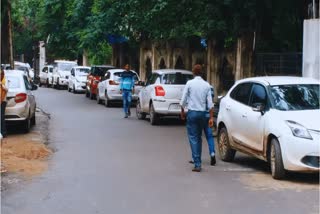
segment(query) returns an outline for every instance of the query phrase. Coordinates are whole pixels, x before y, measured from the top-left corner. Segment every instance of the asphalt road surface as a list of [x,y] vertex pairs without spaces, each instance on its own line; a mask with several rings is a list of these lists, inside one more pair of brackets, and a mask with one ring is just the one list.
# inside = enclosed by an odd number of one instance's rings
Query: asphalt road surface
[[287,181],[276,181],[272,179],[269,173],[268,165],[261,161],[238,153],[233,163],[223,163],[218,158],[217,165],[213,167],[209,165],[209,156],[205,141],[203,148],[203,171],[199,173],[191,172],[192,165],[187,162],[191,156],[184,125],[175,119],[165,120],[158,126],[151,126],[148,120],[140,121],[135,118],[134,107],[132,118],[124,119],[121,107],[108,108],[88,99],[82,94],[71,94],[64,90],[58,90],[42,88],[35,92],[37,98],[38,106],[51,115],[49,130],[49,145],[56,149],[49,161],[49,169],[42,176],[18,184],[17,188],[12,188],[2,193],[2,214],[99,214],[131,214],[208,213],[233,213],[260,214],[281,213],[300,214],[319,213],[319,179],[317,175],[290,173]]

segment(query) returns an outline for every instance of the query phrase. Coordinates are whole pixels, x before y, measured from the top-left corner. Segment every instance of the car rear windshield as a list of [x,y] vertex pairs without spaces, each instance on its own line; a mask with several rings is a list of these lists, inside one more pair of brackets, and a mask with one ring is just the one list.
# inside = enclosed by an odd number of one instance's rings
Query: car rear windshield
[[15,76],[6,76],[7,81],[8,85],[9,90],[10,89],[13,89],[20,88],[20,78]]
[[101,76],[101,77],[105,75],[106,73],[110,68],[106,67],[93,67],[92,70],[92,74],[95,76]]
[[274,105],[274,108],[284,111],[299,110],[306,110],[319,109],[320,100],[319,96],[320,94],[319,89],[320,91],[320,85],[314,84],[296,84],[294,85],[283,85],[271,86],[271,93]]
[[166,74],[162,75],[161,82],[162,84],[175,85],[185,85],[189,80],[193,79],[193,75],[189,74],[175,73],[171,73],[173,74]]
[[90,70],[91,69],[83,68],[78,68],[80,69],[76,69],[76,75],[88,74]]
[[72,68],[73,67],[78,65],[75,63],[57,63],[57,66],[59,70],[68,71],[70,71]]
[[[114,80],[116,81],[120,81],[121,75],[123,72],[115,72],[114,75]],[[138,81],[139,81],[139,79],[136,73],[134,73],[134,76],[135,82]]]

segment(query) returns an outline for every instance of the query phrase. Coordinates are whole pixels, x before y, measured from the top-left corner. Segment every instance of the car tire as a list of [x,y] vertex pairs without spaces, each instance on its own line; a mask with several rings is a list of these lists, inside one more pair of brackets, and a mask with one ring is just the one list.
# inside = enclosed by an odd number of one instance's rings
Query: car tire
[[73,84],[73,89],[72,90],[75,95],[76,93],[75,84],[74,86]]
[[31,119],[31,124],[32,126],[36,125],[36,116],[35,113]]
[[42,85],[41,81],[39,81],[39,87],[43,86]]
[[154,108],[153,103],[151,103],[149,108],[150,120],[151,125],[157,125],[158,123],[159,117],[157,113],[155,112]]
[[105,102],[104,100],[105,107],[111,107],[111,102],[108,98],[107,93],[107,91],[105,91]]
[[89,96],[91,100],[94,100],[95,97],[93,93],[90,91],[90,95]]
[[233,161],[233,160],[235,156],[236,151],[230,147],[229,140],[229,138],[227,130],[224,126],[219,132],[218,137],[218,143],[219,153],[221,160],[226,161],[224,162],[229,162]]
[[57,78],[56,88],[59,89],[60,89],[59,80],[59,78]]
[[276,138],[273,138],[271,141],[270,153],[269,156],[271,172],[273,178],[279,180],[283,179],[285,177],[286,173],[286,172],[284,168],[282,157],[280,144]]
[[68,85],[68,92],[71,92],[71,90]]
[[90,95],[88,90],[86,88],[85,95],[88,99]]
[[31,122],[30,118],[27,118],[23,123],[23,129],[24,133],[28,133],[30,130],[31,126]]
[[46,82],[46,87],[49,88],[50,84],[49,83],[49,79],[47,79]]
[[102,104],[99,94],[99,90],[97,90],[96,98],[97,104]]
[[136,108],[136,114],[138,119],[140,120],[144,120],[146,117],[146,113],[142,112],[141,107],[140,101],[138,100],[137,99]]

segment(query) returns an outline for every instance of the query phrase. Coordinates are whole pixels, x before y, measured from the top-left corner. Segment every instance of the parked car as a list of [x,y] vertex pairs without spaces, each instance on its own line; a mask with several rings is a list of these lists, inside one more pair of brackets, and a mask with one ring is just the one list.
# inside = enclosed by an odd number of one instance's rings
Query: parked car
[[52,83],[53,66],[51,65],[46,65],[40,72],[39,76],[40,80],[39,84],[40,86],[42,85],[46,85],[48,88]]
[[76,66],[77,66],[77,63],[73,61],[55,60],[53,64],[52,84],[53,89],[54,88],[58,88],[58,89],[63,87],[66,88],[68,87],[68,80],[71,74],[71,69]]
[[84,92],[86,88],[86,83],[87,77],[89,73],[90,69],[90,67],[84,66],[76,66],[71,69],[71,75],[69,79],[68,87],[68,91],[70,92],[73,91],[73,93],[82,92]]
[[150,115],[150,119],[151,125],[157,124],[159,118],[163,116],[179,116],[180,114],[181,108],[179,103],[181,99],[184,87],[188,80],[192,80],[193,76],[191,71],[182,70],[166,69],[160,70],[155,70],[146,82],[145,87],[142,88],[140,92],[136,107],[136,111],[138,119],[144,119],[147,114]]
[[26,63],[15,61],[14,62],[14,68],[15,70],[19,70],[24,71],[26,75],[27,75],[29,79],[33,81],[34,79],[34,71],[32,70],[30,65],[28,64],[30,63]]
[[286,170],[293,171],[319,172],[319,153],[320,131],[319,125],[320,111],[319,107],[320,99],[320,83],[312,79],[297,77],[259,77],[245,79],[238,81],[221,101],[218,117],[218,130],[219,134],[218,141],[220,157],[224,161],[233,161],[236,151],[240,151],[269,162],[271,166],[271,173],[274,179],[280,179],[284,178]]
[[[104,102],[104,103],[106,107],[110,107],[114,102],[122,102],[122,95],[120,92],[120,87],[119,87],[121,75],[124,71],[124,69],[109,69],[102,80],[98,85],[97,92],[97,96],[96,96],[98,105]],[[138,94],[140,91],[142,87],[139,83],[140,80],[138,75],[135,71],[131,71],[136,74],[135,75],[135,92],[132,96],[132,101],[135,102],[138,98]]]
[[31,126],[31,125],[35,125],[36,121],[36,114],[35,116],[36,108],[36,103],[35,98],[31,90],[36,90],[37,86],[31,83],[28,79],[27,75],[23,71],[15,70],[7,70],[5,72],[8,89],[7,100],[7,105],[5,113],[5,119],[7,124],[14,123],[18,123],[22,124],[25,132],[28,132]]
[[86,87],[86,91],[85,93],[86,97],[90,97],[90,99],[94,99],[96,98],[97,90],[98,83],[100,82],[102,77],[104,77],[107,71],[111,69],[114,69],[115,67],[111,65],[95,65],[91,67],[91,70],[88,76],[87,77]]

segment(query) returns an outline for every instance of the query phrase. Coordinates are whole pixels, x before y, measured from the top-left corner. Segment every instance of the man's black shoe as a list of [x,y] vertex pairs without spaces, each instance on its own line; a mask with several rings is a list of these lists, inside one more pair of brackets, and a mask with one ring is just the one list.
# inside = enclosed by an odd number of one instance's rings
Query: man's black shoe
[[216,160],[215,155],[213,156],[211,156],[211,163],[210,161],[211,166],[214,166],[216,164]]
[[189,162],[190,164],[194,164],[194,161],[190,160]]
[[128,118],[128,114],[125,114],[124,118]]
[[201,167],[195,167],[191,170],[194,172],[200,172],[201,171]]

